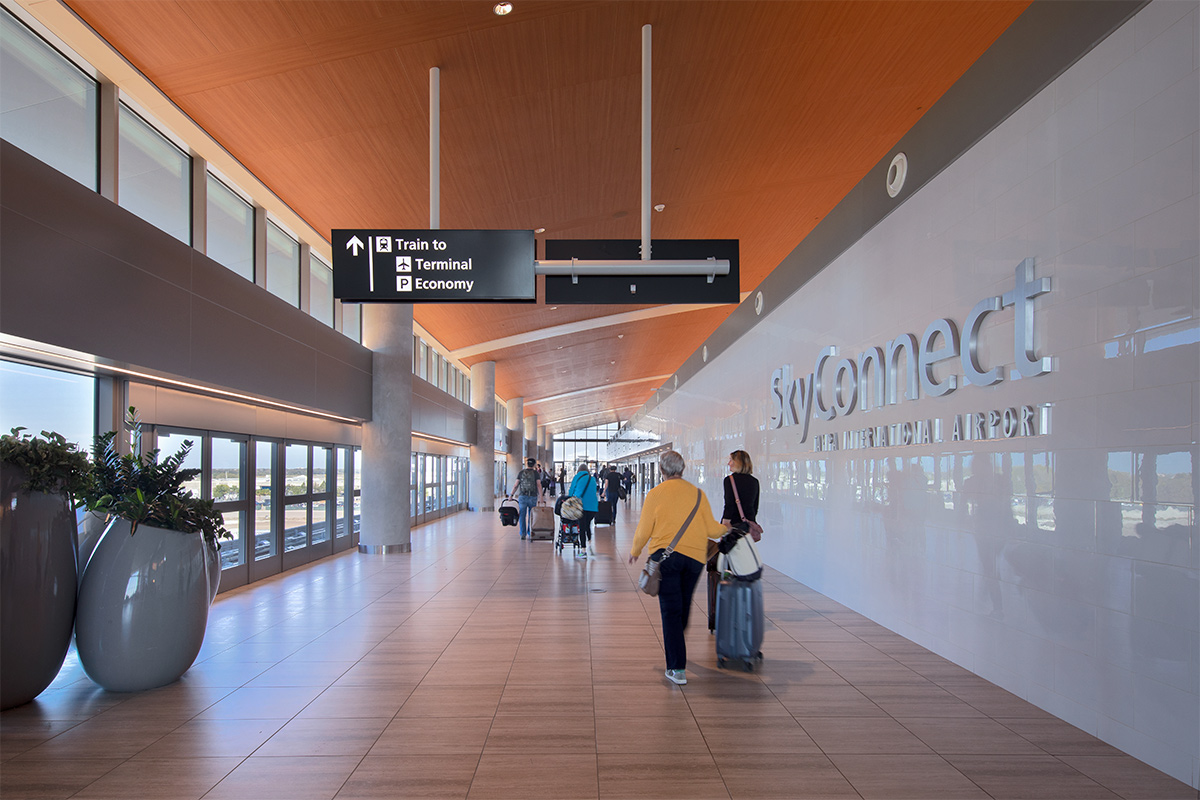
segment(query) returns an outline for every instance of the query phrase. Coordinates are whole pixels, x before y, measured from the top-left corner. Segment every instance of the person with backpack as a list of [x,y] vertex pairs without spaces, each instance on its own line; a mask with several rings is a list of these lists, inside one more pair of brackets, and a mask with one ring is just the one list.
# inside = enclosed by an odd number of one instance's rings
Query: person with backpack
[[596,479],[588,470],[586,462],[580,463],[568,491],[568,495],[580,498],[583,508],[583,513],[580,519],[580,530],[586,544],[586,555],[596,555],[592,541],[591,526],[599,507],[598,502],[598,489]]
[[527,466],[518,473],[516,482],[510,495],[516,495],[519,509],[518,524],[518,530],[522,541],[531,535],[532,517],[530,510],[537,505],[540,489],[540,473],[534,468],[537,461],[533,458],[529,458],[525,461]]

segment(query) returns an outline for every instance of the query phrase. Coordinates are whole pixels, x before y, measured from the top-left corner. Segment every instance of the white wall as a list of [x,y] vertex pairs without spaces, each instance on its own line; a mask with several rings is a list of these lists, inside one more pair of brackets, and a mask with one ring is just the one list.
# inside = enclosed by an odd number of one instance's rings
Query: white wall
[[[1198,3],[1156,0],[1113,34],[891,214],[828,267],[649,413],[640,424],[676,445],[715,502],[728,451],[746,446],[764,483],[764,553],[771,565],[1183,781],[1200,787],[1200,548],[1195,513],[1200,412],[1198,68]],[[822,421],[813,418],[806,441],[799,425],[773,428],[772,372],[789,363],[796,378],[808,375],[821,348],[838,348],[825,379],[839,360],[909,332],[919,339],[931,321],[948,317],[961,329],[977,301],[1012,290],[1018,265],[1029,257],[1052,289],[1033,300],[1036,355],[1053,357],[1051,373],[1013,380],[1014,310],[988,315],[978,337],[984,368],[1004,364],[1004,381],[989,387],[966,385],[957,359],[938,366],[934,378],[959,375],[957,391]],[[816,453],[817,435],[925,419],[944,420],[943,442]],[[951,442],[954,416],[1027,405],[1046,406],[1050,428],[1025,437]]]

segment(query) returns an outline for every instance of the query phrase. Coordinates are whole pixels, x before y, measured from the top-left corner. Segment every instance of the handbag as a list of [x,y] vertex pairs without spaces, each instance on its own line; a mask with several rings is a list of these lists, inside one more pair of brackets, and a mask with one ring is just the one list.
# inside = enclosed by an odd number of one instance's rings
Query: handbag
[[735,498],[735,502],[738,508],[739,515],[747,525],[749,534],[755,542],[760,541],[764,529],[756,522],[747,519],[741,505],[735,478],[730,474],[730,480]]
[[702,496],[701,490],[697,489],[697,500],[695,505],[671,543],[663,552],[659,560],[655,561],[652,557],[648,558],[642,569],[638,584],[639,589],[644,593],[651,596],[658,596],[661,582],[661,562],[671,555],[686,529],[690,524],[698,509]]

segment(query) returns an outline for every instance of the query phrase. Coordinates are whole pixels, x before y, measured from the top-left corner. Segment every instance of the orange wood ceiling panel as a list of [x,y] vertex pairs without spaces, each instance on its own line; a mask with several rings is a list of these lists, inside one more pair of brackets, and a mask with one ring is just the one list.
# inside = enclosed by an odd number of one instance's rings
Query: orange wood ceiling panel
[[[490,12],[491,2],[401,2],[394,0],[65,0],[82,17],[324,236],[334,227],[424,228],[428,225],[428,71],[441,69],[441,225],[447,228],[547,228],[543,238],[640,238],[640,28],[653,24],[653,202],[667,205],[652,221],[655,238],[739,238],[742,291],[753,290],[1025,8],[1030,0],[797,2],[517,2],[514,13],[501,19]],[[673,372],[728,315],[725,308],[628,323],[617,360],[597,343],[614,332],[607,328],[540,341],[546,328],[635,309],[640,306],[568,306],[553,310],[537,303],[417,306],[415,318],[451,351],[513,335],[532,334],[532,343],[467,359],[497,361],[497,391],[503,396],[547,396]],[[640,383],[548,403],[546,417],[598,414],[650,391]]]

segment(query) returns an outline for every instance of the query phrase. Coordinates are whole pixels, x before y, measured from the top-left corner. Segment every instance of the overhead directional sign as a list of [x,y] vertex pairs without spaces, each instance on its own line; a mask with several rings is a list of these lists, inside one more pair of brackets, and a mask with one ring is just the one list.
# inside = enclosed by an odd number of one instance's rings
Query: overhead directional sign
[[519,230],[391,230],[335,229],[332,233],[334,297],[347,302],[434,302],[535,301],[536,295],[534,232]]

